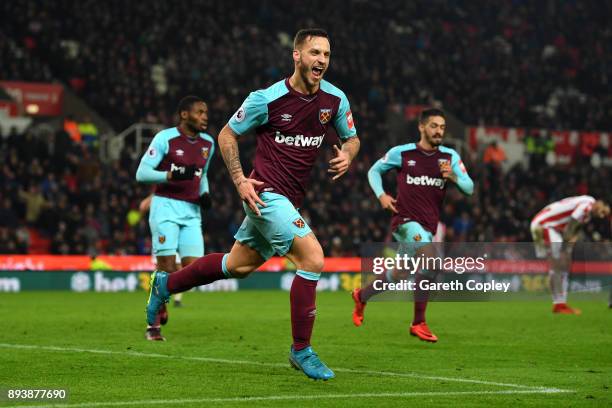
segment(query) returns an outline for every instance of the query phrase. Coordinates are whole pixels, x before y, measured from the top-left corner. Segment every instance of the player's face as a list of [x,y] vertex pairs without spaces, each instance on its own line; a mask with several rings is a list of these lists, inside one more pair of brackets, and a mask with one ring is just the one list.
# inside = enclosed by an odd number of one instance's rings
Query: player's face
[[607,204],[602,201],[597,200],[594,204],[592,208],[592,215],[596,218],[602,218],[606,217],[610,215],[610,208]]
[[197,102],[192,105],[190,112],[182,112],[185,123],[192,131],[197,132],[201,132],[207,130],[208,118],[208,111],[207,104],[203,102]]
[[440,116],[433,116],[428,118],[426,124],[419,124],[419,130],[421,134],[421,137],[425,139],[430,146],[436,147],[442,144],[444,134],[446,125],[445,124],[445,119]]
[[300,50],[294,50],[294,60],[297,68],[303,81],[310,87],[318,86],[326,71],[329,65],[330,57],[330,44],[327,38],[311,36],[304,42]]

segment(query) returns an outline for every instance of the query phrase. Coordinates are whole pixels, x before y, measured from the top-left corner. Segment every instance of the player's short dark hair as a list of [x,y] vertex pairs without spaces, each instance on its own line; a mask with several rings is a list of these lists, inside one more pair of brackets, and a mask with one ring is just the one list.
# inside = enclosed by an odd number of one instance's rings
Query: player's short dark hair
[[309,28],[305,29],[302,29],[297,32],[294,38],[294,49],[296,49],[302,45],[309,37],[323,37],[329,40],[329,36],[327,32],[323,29],[315,28]]
[[445,119],[446,119],[445,113],[441,110],[436,108],[429,108],[431,109],[426,109],[421,112],[419,119],[419,123],[423,124],[427,123],[428,119],[431,117],[435,116],[439,116]]
[[181,112],[186,111],[190,111],[192,107],[195,103],[202,102],[206,102],[201,98],[197,96],[189,95],[191,96],[186,96],[181,99],[177,107],[177,113],[180,117]]

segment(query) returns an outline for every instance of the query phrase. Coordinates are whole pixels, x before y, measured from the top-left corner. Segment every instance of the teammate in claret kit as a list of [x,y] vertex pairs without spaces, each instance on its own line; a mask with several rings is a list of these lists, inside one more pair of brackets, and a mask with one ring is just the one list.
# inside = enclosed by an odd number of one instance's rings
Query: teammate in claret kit
[[[334,181],[345,174],[358,151],[360,143],[357,137],[348,100],[343,91],[322,79],[330,63],[330,43],[326,32],[319,29],[304,29],[295,35],[293,55],[294,72],[289,78],[282,80],[265,89],[252,92],[222,130],[218,138],[221,152],[244,207],[247,216],[235,236],[236,241],[229,253],[210,254],[173,274],[157,271],[152,276],[151,290],[147,308],[147,320],[152,324],[159,309],[168,301],[170,294],[182,292],[196,286],[230,278],[244,278],[275,254],[286,257],[296,265],[297,271],[290,290],[291,317],[293,343],[290,348],[289,359],[291,365],[313,379],[331,379],[335,374],[319,358],[310,345],[310,341],[316,314],[315,300],[317,283],[324,264],[323,250],[310,228],[299,212],[312,169],[329,127],[333,126],[342,142],[342,148],[334,147],[336,157],[331,160],[329,170]],[[248,177],[244,175],[239,157],[237,139],[251,130],[256,131],[257,145],[253,171]]]
[[[369,183],[382,207],[393,212],[392,222],[393,238],[399,243],[416,249],[432,242],[437,229],[447,185],[449,181],[457,185],[460,191],[467,195],[472,195],[474,185],[456,151],[442,145],[446,124],[444,112],[437,109],[427,109],[422,112],[419,119],[420,142],[393,147],[385,156],[377,161],[368,172]],[[435,342],[439,339],[430,330],[425,320],[425,313],[428,300],[427,292],[419,289],[418,281],[430,279],[435,271],[419,270],[416,274],[416,286],[414,308],[414,317],[410,330],[411,334],[425,341]],[[354,302],[353,319],[354,326],[361,326],[364,320],[364,312],[368,300],[378,293],[373,283],[364,288],[353,290],[352,297]],[[397,199],[384,192],[382,182],[382,174],[393,169],[397,170]],[[393,281],[392,270],[382,277],[388,281]]]
[[[209,188],[207,172],[215,148],[214,138],[205,132],[208,122],[208,109],[206,104],[201,98],[194,96],[187,96],[180,101],[178,107],[179,123],[177,127],[166,129],[156,134],[141,160],[136,175],[137,182],[155,184],[155,190],[150,203],[149,223],[152,235],[152,246],[158,268],[170,273],[177,271],[176,255],[180,255],[180,264],[186,267],[204,254],[204,245],[202,231],[201,208],[207,209],[210,205]],[[156,341],[165,340],[161,333],[161,325],[166,324],[169,316],[164,303],[147,323],[146,339]]]

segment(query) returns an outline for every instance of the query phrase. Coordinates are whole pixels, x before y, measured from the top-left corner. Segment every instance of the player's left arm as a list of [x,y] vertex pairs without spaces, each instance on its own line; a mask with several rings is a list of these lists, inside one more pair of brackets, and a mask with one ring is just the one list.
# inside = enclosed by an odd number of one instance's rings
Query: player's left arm
[[564,242],[568,242],[572,243],[576,242],[580,232],[582,224],[578,219],[572,218],[566,225],[563,231],[562,237]]
[[209,209],[211,206],[211,201],[209,191],[209,183],[207,175],[208,169],[212,160],[215,150],[215,145],[213,139],[211,146],[208,158],[205,166],[202,170],[202,174],[199,187],[200,203],[201,208],[205,210]]
[[360,143],[354,123],[352,114],[348,100],[342,92],[340,95],[340,104],[334,120],[334,126],[338,135],[342,141],[342,148],[338,148],[335,144],[334,147],[336,157],[330,160],[328,172],[334,174],[332,180],[336,180],[346,173],[352,162],[358,153],[360,148]]
[[472,195],[474,190],[474,184],[467,171],[461,159],[457,153],[453,151],[451,155],[451,165],[447,164],[441,168],[442,175],[445,179],[450,180],[456,184],[460,191],[466,195]]

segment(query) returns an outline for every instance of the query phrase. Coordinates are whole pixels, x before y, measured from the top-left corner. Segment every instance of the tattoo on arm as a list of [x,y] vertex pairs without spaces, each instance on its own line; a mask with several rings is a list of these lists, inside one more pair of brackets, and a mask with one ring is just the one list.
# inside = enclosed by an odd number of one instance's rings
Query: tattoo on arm
[[360,142],[359,138],[355,136],[356,137],[350,137],[347,141],[343,143],[342,148],[342,150],[348,153],[351,161],[352,161],[359,151],[360,147]]
[[232,179],[235,184],[242,178],[244,178],[243,170],[240,161],[237,139],[235,134],[226,127],[221,132],[219,136],[219,143],[222,156]]

